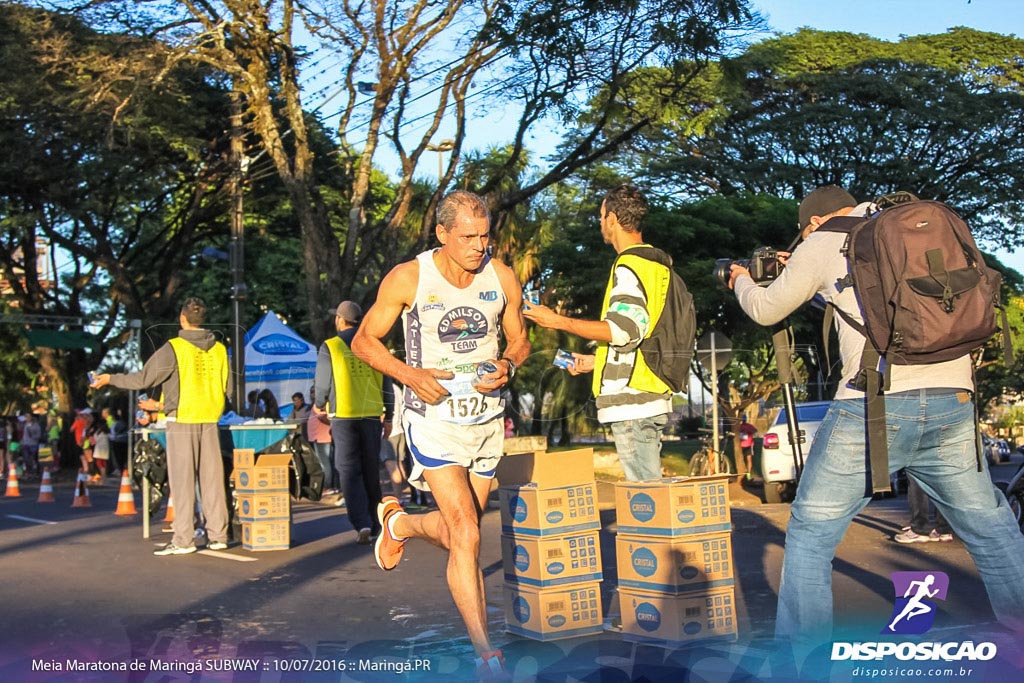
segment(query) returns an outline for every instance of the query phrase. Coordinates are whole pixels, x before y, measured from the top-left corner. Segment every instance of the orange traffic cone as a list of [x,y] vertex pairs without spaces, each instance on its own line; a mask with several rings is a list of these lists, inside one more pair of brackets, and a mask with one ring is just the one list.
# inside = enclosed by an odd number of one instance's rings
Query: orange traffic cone
[[84,507],[92,507],[89,497],[88,489],[86,484],[87,476],[84,472],[79,472],[75,495],[71,508]]
[[168,500],[166,508],[166,512],[165,517],[163,521],[169,523],[174,521],[174,512],[173,497],[170,491],[168,495]]
[[130,481],[127,469],[123,471],[115,515],[127,516],[137,514],[136,510]]
[[6,488],[5,497],[21,497],[16,465],[12,462],[10,466],[7,486]]
[[43,471],[43,476],[40,484],[39,493],[37,500],[38,503],[51,503],[55,502],[55,498],[53,492],[52,482],[49,467],[45,467]]

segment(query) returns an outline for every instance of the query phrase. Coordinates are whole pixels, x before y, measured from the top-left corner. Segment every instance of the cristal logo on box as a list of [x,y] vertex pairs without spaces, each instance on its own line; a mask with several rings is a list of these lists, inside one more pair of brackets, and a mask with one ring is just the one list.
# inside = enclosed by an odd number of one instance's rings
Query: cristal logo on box
[[528,552],[523,545],[516,545],[514,551],[514,566],[520,571],[526,571],[530,565],[530,557]]
[[657,570],[657,559],[653,552],[647,548],[641,547],[633,551],[631,557],[631,561],[634,571],[641,576],[646,578],[652,576]]
[[525,623],[529,621],[530,617],[530,607],[528,602],[522,597],[517,597],[514,601],[512,607],[513,615],[519,623]]
[[548,623],[551,627],[558,628],[564,626],[566,622],[566,618],[562,615],[553,615],[548,618]]
[[678,513],[677,518],[680,522],[685,523],[689,523],[694,521],[696,517],[695,511],[688,510],[683,510]]
[[639,521],[643,522],[647,522],[654,518],[655,510],[655,505],[654,501],[649,495],[642,493],[635,493],[629,502],[629,508],[633,517]]
[[526,520],[528,513],[527,503],[520,496],[514,496],[510,499],[509,506],[509,511],[514,520],[518,522],[522,522]]
[[546,519],[549,523],[556,524],[560,522],[564,519],[564,514],[560,511],[550,511],[546,516]]
[[549,574],[553,575],[557,575],[562,573],[565,569],[565,565],[560,562],[553,562],[548,565],[547,570]]
[[637,604],[634,611],[636,621],[638,626],[645,631],[652,632],[658,630],[661,625],[661,615],[658,609],[652,604],[648,602],[644,602]]
[[[896,572],[891,575],[895,595],[893,612],[887,624],[881,633],[885,635],[920,635],[931,629],[934,623],[937,607],[932,600],[946,600],[950,580],[945,573],[937,571],[919,572]],[[891,655],[902,661],[916,660],[921,661],[989,661],[997,655],[997,646],[990,642],[975,643],[971,641],[957,642],[833,642],[831,660],[880,660]]]
[[696,578],[700,574],[700,570],[696,567],[688,565],[681,568],[680,573],[681,578],[688,580],[692,580]]

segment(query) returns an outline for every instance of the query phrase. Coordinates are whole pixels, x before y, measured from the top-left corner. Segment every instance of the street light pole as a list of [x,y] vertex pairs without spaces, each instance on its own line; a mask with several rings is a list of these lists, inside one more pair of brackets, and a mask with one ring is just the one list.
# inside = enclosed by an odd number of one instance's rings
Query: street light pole
[[427,151],[433,151],[438,153],[438,176],[439,188],[443,179],[442,153],[453,151],[455,145],[454,141],[450,139],[443,139],[437,145],[429,144],[425,147]]
[[232,93],[231,137],[230,147],[231,157],[231,196],[229,264],[232,278],[231,296],[232,304],[232,380],[230,391],[233,407],[236,412],[244,407],[245,395],[245,378],[244,339],[241,307],[247,293],[244,278],[244,213],[243,208],[245,160],[244,150],[241,94],[235,89]]

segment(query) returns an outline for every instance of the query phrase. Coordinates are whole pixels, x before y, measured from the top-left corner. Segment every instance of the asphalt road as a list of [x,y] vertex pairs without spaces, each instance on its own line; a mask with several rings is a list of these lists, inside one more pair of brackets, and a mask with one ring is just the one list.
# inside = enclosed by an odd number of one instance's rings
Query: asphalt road
[[[72,508],[73,482],[59,478],[55,485],[56,503],[37,503],[38,483],[22,483],[20,498],[0,497],[0,544],[3,572],[0,584],[0,681],[80,681],[473,680],[472,652],[445,584],[446,554],[424,542],[410,542],[400,567],[388,574],[377,569],[370,548],[358,545],[341,507],[299,501],[293,506],[292,549],[254,554],[239,547],[184,556],[154,557],[152,551],[170,539],[156,522],[152,539],[142,537],[141,513],[132,517],[116,516],[118,483],[90,488],[91,508]],[[738,665],[756,673],[751,680],[771,679],[770,646],[788,506],[754,504],[749,496],[737,495],[732,512],[739,642],[670,650],[624,643],[618,633],[539,644],[504,633],[499,512],[493,508],[484,515],[482,556],[492,635],[519,680],[677,680],[683,668],[706,669],[702,680],[727,680]],[[901,546],[890,539],[907,518],[906,499],[875,500],[854,522],[836,557],[834,587],[838,629],[882,629],[893,609],[892,571],[940,569],[950,577],[950,595],[940,608],[932,634],[1001,634],[972,561],[959,541]],[[616,612],[613,486],[601,482],[604,610],[609,622]],[[993,478],[1008,479],[1022,458],[1015,453],[1013,463],[994,468]],[[812,676],[798,666],[784,668],[790,681]],[[88,666],[135,670],[81,671]]]

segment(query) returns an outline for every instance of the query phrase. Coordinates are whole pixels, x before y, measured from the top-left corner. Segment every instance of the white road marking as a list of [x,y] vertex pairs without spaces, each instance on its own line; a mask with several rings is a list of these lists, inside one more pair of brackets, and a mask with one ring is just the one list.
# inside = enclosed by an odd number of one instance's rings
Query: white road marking
[[247,562],[257,561],[258,558],[231,554],[221,551],[215,551],[203,549],[196,552],[199,554],[236,561]]
[[54,521],[44,520],[16,515],[5,515],[9,518],[39,524],[54,525],[58,523]]

